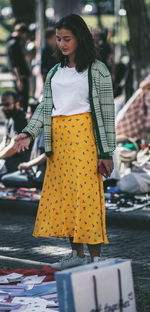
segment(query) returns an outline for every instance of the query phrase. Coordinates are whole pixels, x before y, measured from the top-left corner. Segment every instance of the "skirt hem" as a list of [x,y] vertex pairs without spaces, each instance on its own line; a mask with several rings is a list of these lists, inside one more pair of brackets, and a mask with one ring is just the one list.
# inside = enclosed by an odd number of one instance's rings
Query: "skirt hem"
[[[106,238],[107,239],[96,241],[97,242],[85,241],[73,240],[73,243],[90,244],[101,244],[101,243],[105,244],[109,244],[109,240]],[[57,236],[59,235],[55,236],[56,235],[47,236],[43,234],[44,235],[40,235],[32,234],[33,237],[37,238],[41,237],[46,238],[52,238],[50,237],[54,238],[58,238],[65,239],[69,238],[68,239],[73,237],[72,235],[68,236],[70,235],[64,235],[66,236],[61,235]]]

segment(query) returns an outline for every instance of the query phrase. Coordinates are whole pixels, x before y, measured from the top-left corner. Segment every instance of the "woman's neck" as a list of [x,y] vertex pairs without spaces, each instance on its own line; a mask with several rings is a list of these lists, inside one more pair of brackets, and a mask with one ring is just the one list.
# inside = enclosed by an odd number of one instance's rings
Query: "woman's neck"
[[75,56],[74,55],[70,55],[69,57],[68,55],[68,65],[67,63],[68,67],[75,67],[76,63],[75,65]]

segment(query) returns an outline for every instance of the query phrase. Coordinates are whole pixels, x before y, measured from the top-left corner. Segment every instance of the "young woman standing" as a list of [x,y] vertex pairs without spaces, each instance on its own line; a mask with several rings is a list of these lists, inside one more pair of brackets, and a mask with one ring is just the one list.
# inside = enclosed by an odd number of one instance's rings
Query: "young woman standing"
[[88,246],[92,261],[99,261],[100,257],[101,243],[108,243],[106,232],[104,196],[102,176],[100,172],[104,169],[106,177],[110,176],[113,169],[112,153],[115,148],[114,105],[111,79],[110,74],[105,65],[96,59],[95,54],[93,38],[86,24],[82,18],[74,13],[61,19],[56,25],[56,36],[58,55],[60,62],[48,74],[46,80],[43,94],[43,98],[29,124],[18,137],[16,141],[19,150],[23,150],[29,147],[31,139],[34,139],[41,130],[44,129],[45,151],[47,158],[47,168],[44,181],[42,193],[33,234],[36,237],[49,237],[70,238],[72,253],[68,258],[57,263],[51,265],[57,269],[61,269],[86,263],[87,261],[83,249],[83,244],[87,244]]

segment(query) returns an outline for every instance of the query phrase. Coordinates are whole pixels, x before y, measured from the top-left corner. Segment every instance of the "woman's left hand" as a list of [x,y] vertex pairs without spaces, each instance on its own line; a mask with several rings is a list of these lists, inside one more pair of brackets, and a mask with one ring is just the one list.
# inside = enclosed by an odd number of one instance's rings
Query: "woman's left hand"
[[17,148],[18,152],[24,151],[29,149],[29,146],[31,141],[31,137],[28,137],[26,133],[20,133],[14,140],[15,142],[14,147]]
[[98,159],[98,168],[100,173],[100,168],[103,167],[107,170],[106,171],[105,178],[111,177],[110,176],[114,168],[114,164],[112,159]]

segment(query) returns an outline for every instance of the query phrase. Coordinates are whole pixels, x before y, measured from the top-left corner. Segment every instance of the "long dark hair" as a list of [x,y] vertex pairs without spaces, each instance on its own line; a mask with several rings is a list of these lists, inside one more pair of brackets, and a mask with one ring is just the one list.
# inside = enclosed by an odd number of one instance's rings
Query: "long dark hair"
[[[81,72],[89,67],[95,60],[96,56],[95,52],[94,41],[92,35],[83,19],[78,15],[76,14],[71,14],[64,17],[59,21],[56,23],[55,28],[57,29],[61,29],[63,28],[71,31],[76,38],[78,43],[75,59],[76,67],[76,71]],[[61,66],[64,67],[68,62],[68,56],[64,56],[57,46],[56,51],[57,57],[60,62],[61,62]]]

